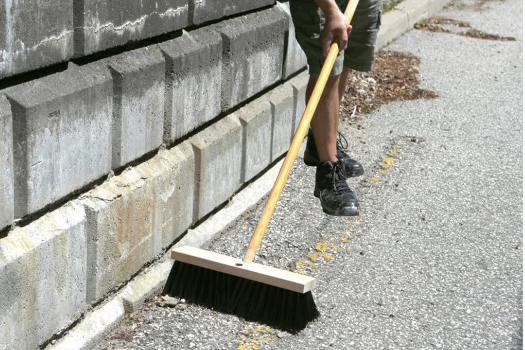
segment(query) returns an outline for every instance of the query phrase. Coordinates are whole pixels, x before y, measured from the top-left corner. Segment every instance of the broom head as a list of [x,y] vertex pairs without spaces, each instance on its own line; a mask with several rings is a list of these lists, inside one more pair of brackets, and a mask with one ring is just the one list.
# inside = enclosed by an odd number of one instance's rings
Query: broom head
[[304,328],[308,323],[319,316],[311,291],[316,287],[316,279],[311,277],[255,263],[244,263],[242,260],[192,247],[184,246],[172,250],[171,256],[175,261],[166,284],[163,294],[186,299],[189,302],[194,303],[223,312],[229,313],[242,317],[247,320],[264,323],[279,329],[296,332]]

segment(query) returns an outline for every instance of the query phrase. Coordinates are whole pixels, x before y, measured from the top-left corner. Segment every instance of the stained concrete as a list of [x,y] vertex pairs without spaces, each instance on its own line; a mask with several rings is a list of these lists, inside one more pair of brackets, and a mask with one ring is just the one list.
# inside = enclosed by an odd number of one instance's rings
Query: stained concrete
[[0,52],[0,79],[44,67],[70,59],[73,55],[73,0],[66,0],[46,1],[42,0],[24,1],[0,0]]
[[161,52],[157,46],[153,45],[114,56],[107,60],[113,79],[113,101],[112,142],[112,168],[118,168],[134,160],[159,147],[162,142],[164,118],[165,62]]
[[5,91],[11,103],[13,112],[15,218],[20,218],[45,207],[109,173],[111,166],[111,120],[113,103],[112,96],[112,80],[109,71],[98,63],[82,67],[72,66],[66,71],[18,85]]
[[86,256],[85,215],[83,207],[77,202],[73,202],[44,216],[27,226],[14,229],[7,237],[0,240],[0,284],[2,288],[0,295],[0,348],[16,350],[35,349],[55,334],[75,321],[86,309]]
[[76,25],[75,32],[75,57],[79,57],[132,42],[149,38],[181,29],[188,25],[188,0],[145,0],[139,1],[117,0],[80,0],[75,2],[74,12]]
[[166,82],[164,139],[166,143],[171,143],[187,134],[215,117],[220,113],[222,54],[222,40],[219,34],[207,28],[203,28],[190,32],[183,32],[182,36],[158,45],[166,57]]
[[11,108],[9,103],[5,96],[0,95],[0,162],[2,171],[0,173],[0,209],[0,230],[13,223],[14,217],[13,168],[13,148],[12,119]]

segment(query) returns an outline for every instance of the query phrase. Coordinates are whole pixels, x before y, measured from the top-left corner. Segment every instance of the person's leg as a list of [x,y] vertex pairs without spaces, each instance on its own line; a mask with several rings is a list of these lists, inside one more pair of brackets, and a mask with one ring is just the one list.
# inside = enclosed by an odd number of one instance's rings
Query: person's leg
[[[322,95],[311,122],[311,127],[320,162],[323,163],[328,161],[337,162],[336,147],[336,141],[339,118],[339,75],[329,77]],[[306,91],[306,101],[309,100],[319,75],[317,74],[311,74],[309,80]]]
[[340,76],[338,89],[339,97],[339,106],[340,106],[343,100],[343,98],[346,92],[347,83],[350,71],[351,70],[347,67],[343,67],[343,70]]

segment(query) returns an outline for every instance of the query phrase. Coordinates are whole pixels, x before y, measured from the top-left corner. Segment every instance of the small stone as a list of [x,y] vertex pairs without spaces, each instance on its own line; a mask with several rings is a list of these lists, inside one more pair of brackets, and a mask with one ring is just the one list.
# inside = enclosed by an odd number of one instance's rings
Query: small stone
[[282,332],[278,332],[277,335],[278,338],[283,338],[285,335],[286,334]]

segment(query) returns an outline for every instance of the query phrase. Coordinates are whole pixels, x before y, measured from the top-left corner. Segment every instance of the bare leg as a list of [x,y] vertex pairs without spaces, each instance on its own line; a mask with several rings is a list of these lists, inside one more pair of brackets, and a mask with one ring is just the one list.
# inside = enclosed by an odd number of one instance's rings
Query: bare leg
[[[311,122],[311,126],[317,150],[321,164],[328,161],[337,162],[336,151],[336,141],[339,118],[339,104],[340,98],[339,89],[340,83],[339,76],[330,76],[328,80],[318,105]],[[306,91],[306,100],[308,101],[313,91],[314,87],[319,75],[311,74]]]
[[344,95],[346,91],[346,89],[348,78],[350,72],[350,68],[346,67],[343,67],[343,70],[341,75],[340,75],[338,91],[339,89],[339,104],[341,104],[343,100]]

